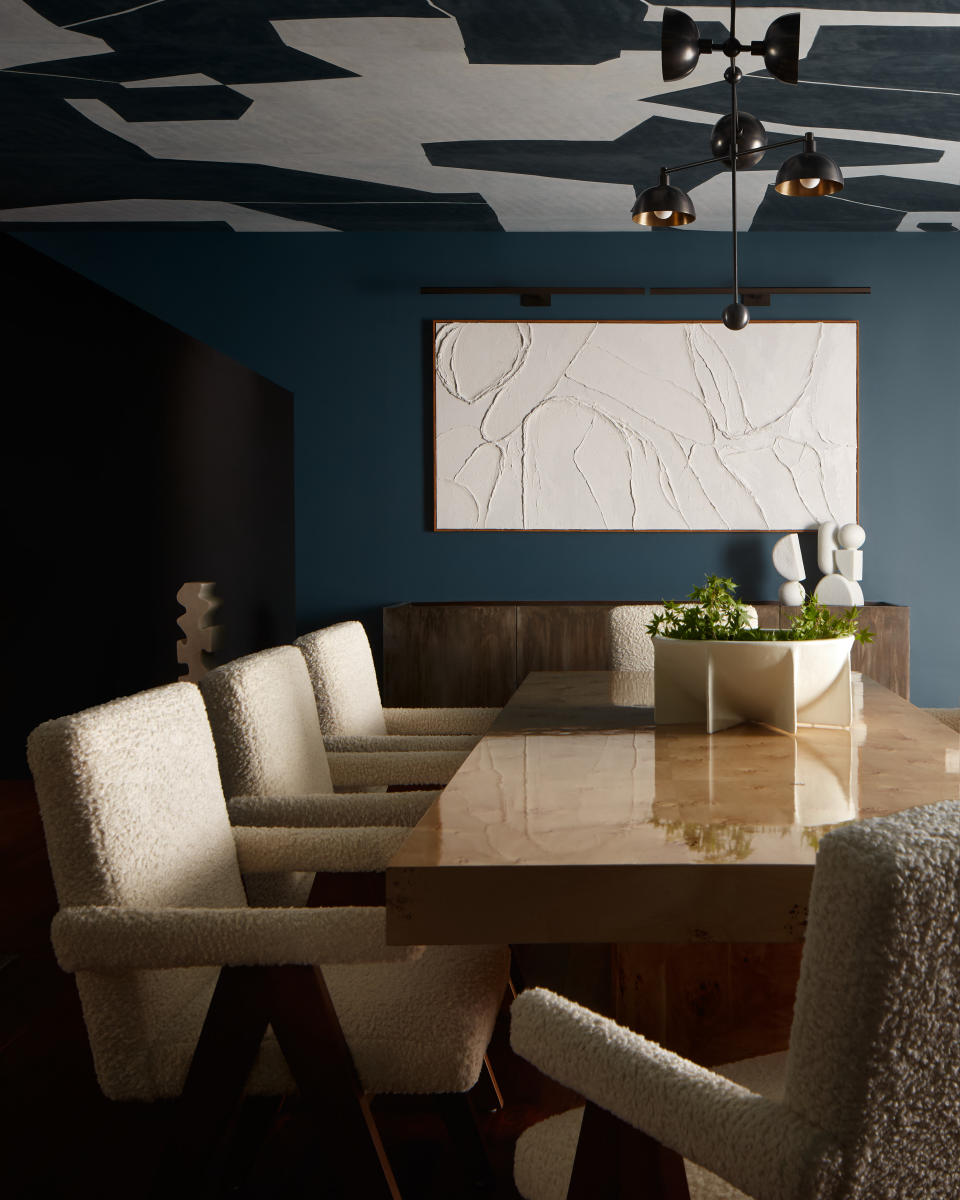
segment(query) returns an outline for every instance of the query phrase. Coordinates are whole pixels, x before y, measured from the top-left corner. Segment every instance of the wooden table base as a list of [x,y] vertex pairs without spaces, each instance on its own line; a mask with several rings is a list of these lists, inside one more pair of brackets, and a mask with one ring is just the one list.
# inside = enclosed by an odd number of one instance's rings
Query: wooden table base
[[710,943],[701,945],[619,944],[611,947],[613,1010],[617,1021],[685,1057],[706,1066],[787,1050],[803,943],[751,944]]

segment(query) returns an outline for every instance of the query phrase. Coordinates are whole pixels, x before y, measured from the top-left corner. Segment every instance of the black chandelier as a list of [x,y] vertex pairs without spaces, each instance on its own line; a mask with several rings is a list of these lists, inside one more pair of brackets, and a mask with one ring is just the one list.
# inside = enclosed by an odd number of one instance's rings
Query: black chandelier
[[719,51],[732,60],[723,75],[732,88],[732,110],[715,124],[710,139],[711,158],[660,169],[660,183],[641,192],[631,212],[635,223],[660,229],[690,224],[696,218],[694,206],[689,196],[669,182],[672,173],[717,162],[731,170],[733,257],[733,298],[722,314],[724,324],[731,330],[742,330],[750,321],[749,311],[740,300],[737,243],[737,170],[757,165],[767,150],[803,142],[803,150],[784,161],[776,177],[775,188],[780,194],[794,196],[822,196],[841,191],[844,179],[837,165],[828,157],[817,152],[813,132],[769,144],[763,125],[754,115],[738,110],[737,86],[743,74],[734,62],[743,51],[763,57],[765,67],[777,80],[795,85],[798,81],[800,13],[784,15],[771,22],[764,39],[743,46],[736,37],[736,0],[731,0],[730,35],[723,44],[700,38],[697,24],[685,13],[668,7],[663,12],[661,49],[663,81],[683,79],[694,70],[701,55]]

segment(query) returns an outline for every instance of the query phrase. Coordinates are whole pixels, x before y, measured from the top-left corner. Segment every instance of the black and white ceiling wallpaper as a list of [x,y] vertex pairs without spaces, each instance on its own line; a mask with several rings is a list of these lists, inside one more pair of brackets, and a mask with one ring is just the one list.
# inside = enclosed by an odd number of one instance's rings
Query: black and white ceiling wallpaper
[[[115,225],[222,228],[240,231],[627,231],[635,192],[656,182],[659,166],[708,157],[710,129],[730,105],[722,55],[704,56],[691,76],[670,85],[660,79],[660,5],[625,0],[0,0],[0,145],[0,228]],[[739,175],[740,228],[755,230],[943,232],[960,230],[960,0],[806,0],[802,6],[800,84],[792,88],[769,77],[756,57],[742,56],[741,106],[763,121],[771,141],[811,129],[844,172],[846,187],[837,197],[781,198],[771,187],[787,150],[769,152],[758,166]],[[674,177],[697,205],[696,231],[730,228],[729,173],[710,165]],[[738,5],[737,36],[759,40],[774,17],[799,8],[767,0]],[[714,41],[724,37],[730,9],[700,0],[675,0]]]

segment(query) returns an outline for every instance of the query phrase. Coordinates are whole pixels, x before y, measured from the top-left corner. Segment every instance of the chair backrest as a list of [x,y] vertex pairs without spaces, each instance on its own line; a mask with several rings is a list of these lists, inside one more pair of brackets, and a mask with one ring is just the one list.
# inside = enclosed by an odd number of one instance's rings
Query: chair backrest
[[948,801],[842,827],[825,836],[819,848],[790,1046],[785,1103],[843,1142],[846,1175],[843,1200],[960,1195],[960,888],[960,802]]
[[[664,612],[662,604],[616,605],[609,614],[610,650],[610,665],[613,670],[637,671],[654,669],[654,656],[653,639],[647,631],[647,626],[652,617]],[[756,629],[758,622],[758,614],[752,606],[746,605],[749,624]]]
[[373,657],[365,630],[359,621],[351,621],[333,625],[300,637],[296,643],[304,655],[313,686],[322,731],[330,735],[383,735],[387,732]]
[[[200,692],[192,683],[175,683],[38,725],[28,739],[28,757],[37,792],[53,876],[61,906],[100,905],[155,908],[244,906],[246,901],[220,781],[214,744]],[[77,980],[99,1081],[106,1095],[120,1099],[173,1095],[179,1090],[218,972],[218,967],[169,971],[79,972]],[[172,1035],[185,1047],[182,1053],[169,1049]]]
[[330,793],[334,790],[323,741],[314,694],[304,657],[294,646],[279,646],[239,658],[209,672],[200,683],[217,749],[224,789],[228,797],[243,795],[293,795],[313,793]]

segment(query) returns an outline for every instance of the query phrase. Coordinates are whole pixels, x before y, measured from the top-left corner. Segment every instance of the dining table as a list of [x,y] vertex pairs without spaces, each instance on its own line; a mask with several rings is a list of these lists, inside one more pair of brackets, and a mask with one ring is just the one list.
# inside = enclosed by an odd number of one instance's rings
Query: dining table
[[598,1006],[622,1023],[705,1065],[787,1048],[811,888],[819,840],[839,824],[886,815],[916,805],[960,799],[960,739],[954,731],[873,680],[853,672],[854,717],[850,728],[802,727],[793,735],[752,722],[709,735],[701,725],[656,725],[653,672],[540,671],[529,674],[390,862],[386,874],[387,938],[392,945],[511,943],[523,964],[525,947],[536,964],[535,947],[581,947],[581,961],[589,964]]

